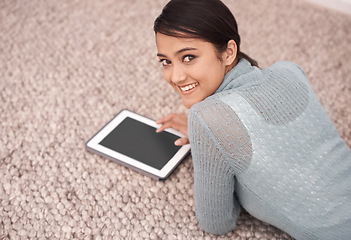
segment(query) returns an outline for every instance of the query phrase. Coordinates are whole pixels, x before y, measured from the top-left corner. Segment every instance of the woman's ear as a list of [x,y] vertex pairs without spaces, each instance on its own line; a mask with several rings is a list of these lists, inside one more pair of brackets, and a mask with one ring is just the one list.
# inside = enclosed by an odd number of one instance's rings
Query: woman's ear
[[223,58],[223,60],[226,66],[229,66],[233,64],[236,59],[237,55],[237,45],[235,41],[233,40],[229,40],[227,44],[227,48],[224,53]]

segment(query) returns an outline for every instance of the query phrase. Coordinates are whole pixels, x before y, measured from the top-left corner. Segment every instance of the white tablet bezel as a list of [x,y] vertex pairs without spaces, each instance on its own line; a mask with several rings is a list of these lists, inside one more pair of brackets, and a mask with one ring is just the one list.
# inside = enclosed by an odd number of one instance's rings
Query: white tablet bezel
[[[93,136],[86,144],[86,149],[89,151],[108,158],[121,164],[129,167],[137,171],[145,174],[149,176],[160,180],[162,179],[166,179],[170,174],[184,158],[190,151],[190,145],[188,144],[181,147],[178,151],[168,162],[161,170],[157,169],[132,158],[123,154],[117,152],[99,144],[102,140],[122,122],[125,118],[129,117],[136,120],[155,128],[155,132],[161,125],[156,124],[156,122],[150,119],[128,110],[123,110],[118,114],[108,123]],[[182,133],[173,129],[166,129],[166,131],[180,137],[185,137]]]

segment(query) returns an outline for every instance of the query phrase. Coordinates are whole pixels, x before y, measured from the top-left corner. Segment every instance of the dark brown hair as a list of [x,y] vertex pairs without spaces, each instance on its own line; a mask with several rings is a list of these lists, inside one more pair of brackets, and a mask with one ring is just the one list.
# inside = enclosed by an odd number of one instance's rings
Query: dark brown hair
[[219,0],[171,0],[163,9],[161,14],[157,18],[154,23],[154,29],[155,33],[159,33],[170,36],[176,37],[199,38],[204,40],[213,44],[220,54],[225,51],[229,40],[235,40],[237,47],[237,59],[239,60],[243,58],[249,61],[254,66],[258,66],[257,62],[244,53],[240,51],[240,45],[241,39],[238,30],[237,23],[233,15],[226,5],[225,5]]

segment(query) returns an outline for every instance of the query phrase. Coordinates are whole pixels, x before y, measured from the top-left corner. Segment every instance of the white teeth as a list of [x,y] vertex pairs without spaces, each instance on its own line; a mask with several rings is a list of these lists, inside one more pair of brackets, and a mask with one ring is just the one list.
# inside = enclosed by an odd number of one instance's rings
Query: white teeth
[[195,84],[191,84],[184,87],[180,87],[182,91],[186,91],[190,90],[194,88],[199,84],[197,83],[193,83]]

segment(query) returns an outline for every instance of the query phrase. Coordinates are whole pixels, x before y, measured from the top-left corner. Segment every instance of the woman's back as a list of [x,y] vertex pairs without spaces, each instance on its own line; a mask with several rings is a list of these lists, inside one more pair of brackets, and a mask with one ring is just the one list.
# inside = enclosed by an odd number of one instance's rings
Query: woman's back
[[[208,202],[216,201],[221,194],[225,200],[226,194],[233,195],[231,188],[235,188],[235,192],[242,206],[255,217],[281,228],[296,238],[344,239],[351,234],[351,188],[349,184],[351,180],[351,153],[320,105],[309,86],[303,72],[297,65],[287,62],[278,63],[267,69],[261,70],[253,67],[243,59],[226,77],[216,93],[202,102],[193,106],[189,116],[189,134],[194,162],[195,178],[195,192],[197,201],[197,215],[199,219],[208,217]],[[228,202],[228,206],[220,206],[217,213],[214,208],[211,214],[224,214],[216,219],[223,219],[222,223],[217,223],[223,229],[223,225],[230,222],[230,217],[234,223],[239,211],[232,211],[233,203]],[[237,180],[215,192],[203,184],[203,178],[211,178],[211,182],[218,181],[222,187],[229,175]],[[214,224],[206,220],[202,220],[204,224]],[[205,147],[213,144],[217,147]],[[234,213],[228,217],[228,212]],[[228,229],[234,227],[229,224]],[[211,205],[215,208],[216,204]]]

